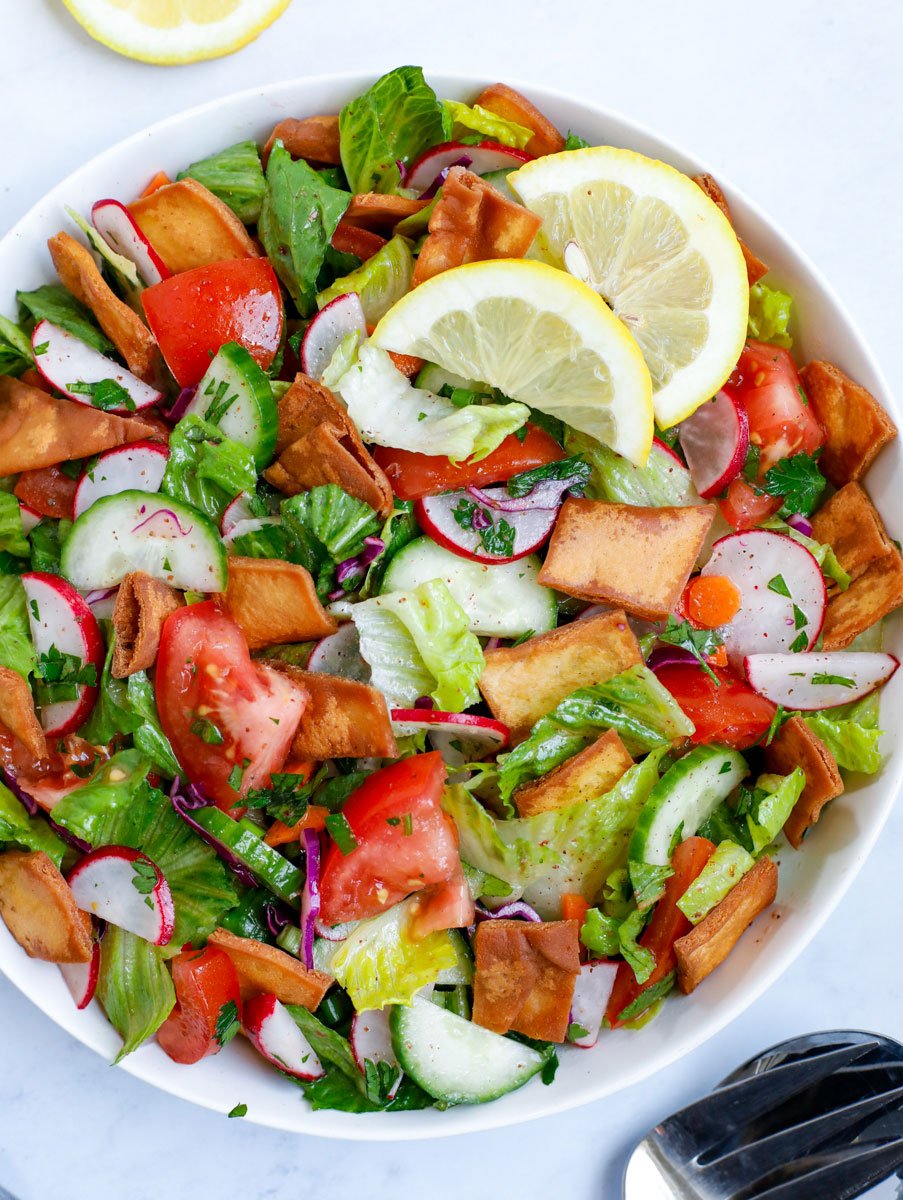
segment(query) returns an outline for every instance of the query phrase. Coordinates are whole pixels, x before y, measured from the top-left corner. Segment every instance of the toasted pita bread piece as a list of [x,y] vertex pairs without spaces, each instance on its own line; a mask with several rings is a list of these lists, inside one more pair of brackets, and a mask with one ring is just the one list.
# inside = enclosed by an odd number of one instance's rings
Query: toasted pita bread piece
[[536,923],[498,919],[479,923],[475,939],[475,964],[473,1010],[473,1022],[500,1034],[513,1030],[526,1036],[554,1042],[566,1041],[574,985],[579,969],[579,924],[576,920]]
[[303,686],[310,695],[292,745],[292,754],[299,758],[320,763],[336,757],[397,757],[398,751],[385,698],[379,691],[363,683],[318,672],[309,672],[277,660],[271,660],[269,664]]
[[235,556],[229,558],[227,591],[219,597],[244,633],[251,650],[278,644],[299,642],[323,637],[337,629],[337,623],[323,608],[310,575],[304,567],[278,559],[266,559]]
[[103,278],[89,251],[64,231],[48,240],[48,247],[55,267],[62,283],[77,299],[90,308],[104,332],[114,344],[132,372],[144,381],[151,381],[155,376],[158,364],[158,353],[155,340],[136,312],[116,296]]
[[279,140],[293,159],[304,159],[315,163],[327,165],[341,165],[339,121],[338,115],[318,115],[301,119],[287,118],[276,124],[262,151],[262,160],[265,167],[275,141]]
[[0,376],[0,475],[11,475],[75,459],[86,458],[117,446],[153,436],[153,428],[137,417],[124,418],[69,400],[52,397],[44,391],[7,376]]
[[819,541],[832,547],[838,560],[851,579],[860,577],[871,563],[893,552],[894,548],[878,512],[861,486],[855,482],[850,482],[837,491],[812,518],[813,536]]
[[788,840],[795,849],[800,849],[805,832],[818,821],[822,809],[830,801],[843,793],[844,785],[836,760],[829,749],[800,716],[795,716],[784,723],[779,733],[764,750],[765,763],[769,771],[786,776],[799,766],[806,776],[806,785],[783,828]]
[[643,661],[639,645],[622,610],[586,618],[534,637],[518,646],[484,651],[485,666],[479,681],[479,687],[494,716],[509,726],[514,743],[523,740],[534,723],[549,712],[565,697],[579,688],[602,683]]
[[822,631],[822,648],[827,651],[846,648],[858,636],[903,604],[903,557],[894,546],[890,554],[873,561],[845,592],[840,592],[829,599]]
[[282,1003],[299,1005],[312,1011],[317,1007],[333,982],[330,977],[319,971],[309,970],[297,959],[282,950],[250,938],[240,937],[223,928],[217,928],[208,939],[208,944],[217,946],[229,956],[237,972],[243,1001],[258,994],[274,994]]
[[834,365],[825,361],[813,361],[806,365],[799,374],[815,417],[825,430],[828,438],[818,463],[826,476],[836,487],[863,477],[883,447],[896,436],[897,431],[892,421],[876,398],[863,387],[853,381]]
[[[717,206],[733,227],[734,223],[728,203],[720,187],[712,176],[708,174],[693,175],[693,180]],[[768,265],[761,261],[738,235],[738,241],[746,264],[749,284],[751,287],[769,271]]]
[[682,992],[689,994],[725,959],[744,932],[760,913],[774,901],[777,890],[777,867],[769,857],[763,856],[756,864],[712,911],[689,933],[675,942],[678,984]]
[[0,914],[16,941],[30,957],[58,963],[89,962],[92,952],[92,928],[90,916],[78,909],[66,880],[44,851],[32,852],[9,850],[0,855]]
[[475,103],[502,118],[532,130],[535,134],[525,147],[526,152],[536,157],[564,150],[565,139],[553,124],[522,94],[502,83],[495,83],[484,89]]
[[175,274],[197,267],[229,259],[258,256],[258,251],[243,224],[228,206],[195,179],[187,178],[158,188],[127,207],[141,230],[170,271]]
[[0,665],[0,725],[21,742],[37,761],[48,757],[48,748],[45,735],[36,713],[33,695],[27,681],[11,668]]
[[585,599],[616,605],[635,615],[652,620],[661,619],[674,610],[697,559],[717,509],[712,505],[651,508],[569,497],[560,511],[539,580],[542,584]]
[[416,261],[412,281],[415,286],[444,271],[467,263],[492,259],[521,258],[526,254],[541,224],[541,218],[505,197],[486,181],[462,167],[452,167],[444,181],[441,195],[429,221],[429,232]]
[[634,763],[615,730],[608,730],[588,747],[539,779],[521,786],[514,791],[513,800],[519,816],[526,817],[550,810],[564,808],[580,802],[592,800],[607,793]]
[[130,573],[123,579],[117,594],[112,619],[115,636],[111,673],[116,678],[125,678],[138,671],[150,668],[156,660],[163,625],[167,617],[183,604],[182,596],[165,583],[139,571]]
[[367,229],[390,229],[400,221],[416,214],[430,204],[430,199],[419,199],[379,193],[365,193],[354,195],[342,218],[356,226]]

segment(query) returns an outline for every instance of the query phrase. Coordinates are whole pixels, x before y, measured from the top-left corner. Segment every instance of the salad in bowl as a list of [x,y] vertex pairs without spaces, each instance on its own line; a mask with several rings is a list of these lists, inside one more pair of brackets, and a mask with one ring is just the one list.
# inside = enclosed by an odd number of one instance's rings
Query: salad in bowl
[[603,1053],[608,1038],[637,1039],[667,1004],[692,1007],[751,924],[774,905],[781,868],[844,790],[846,774],[881,771],[880,692],[899,664],[882,649],[881,622],[903,602],[903,558],[868,494],[867,471],[897,430],[876,397],[829,360],[795,358],[793,302],[737,233],[717,181],[555,126],[527,97],[500,83],[463,102],[441,99],[415,67],[393,69],[340,109],[280,119],[266,140],[234,143],[167,176],[148,163],[146,189],[66,211],[47,246],[58,283],[21,282],[16,312],[0,322],[0,915],[23,953],[59,966],[77,1009],[100,1007],[121,1040],[120,1059],[152,1039],[180,1069],[233,1052],[238,1034],[314,1108],[366,1114],[480,1103],[552,1082],[559,1054]]

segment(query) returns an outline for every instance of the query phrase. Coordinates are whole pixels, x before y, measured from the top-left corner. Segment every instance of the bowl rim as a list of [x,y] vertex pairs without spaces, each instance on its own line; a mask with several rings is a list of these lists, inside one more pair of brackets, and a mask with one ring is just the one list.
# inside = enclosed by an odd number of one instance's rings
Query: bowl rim
[[[488,1106],[464,1106],[438,1114],[435,1109],[394,1114],[351,1114],[329,1110],[314,1112],[306,1105],[285,1105],[285,1118],[256,1116],[250,1109],[244,1120],[271,1128],[329,1138],[369,1141],[409,1141],[487,1131],[559,1114],[625,1090],[686,1056],[733,1021],[775,983],[824,926],[863,867],[887,821],[903,779],[903,748],[887,760],[879,780],[881,797],[876,815],[856,835],[856,858],[852,869],[842,872],[819,907],[809,913],[807,924],[783,948],[769,947],[757,971],[747,974],[713,1010],[702,1014],[689,1031],[682,1029],[663,1050],[649,1056],[635,1055],[635,1063],[610,1084],[601,1071],[597,1082],[576,1095],[562,1083],[536,1093],[543,1101],[523,1106],[524,1112],[510,1111],[497,1101]],[[631,136],[660,145],[671,165],[715,175],[733,210],[761,224],[812,281],[818,293],[835,312],[871,376],[869,385],[895,417],[900,418],[885,376],[855,318],[811,257],[754,201],[695,154],[619,110],[558,88],[509,77],[509,84],[521,90],[541,107],[559,104],[583,109],[593,121],[617,123]],[[0,250],[26,235],[29,224],[66,189],[76,190],[80,178],[100,171],[146,139],[183,125],[192,125],[228,106],[274,99],[303,85],[306,91],[347,86],[349,97],[378,77],[374,72],[350,69],[279,80],[220,95],[146,125],[90,157],[35,200],[0,240]],[[127,1073],[179,1098],[225,1114],[229,1105],[197,1092],[187,1071],[177,1081],[161,1079],[154,1060],[138,1051],[119,1064]],[[21,955],[11,938],[0,936],[0,970],[26,997],[57,1024],[97,1053],[106,1056],[109,1050],[56,1008],[47,994],[35,995],[8,965],[8,945]],[[427,78],[451,92],[468,93],[487,85],[478,74],[424,68]]]

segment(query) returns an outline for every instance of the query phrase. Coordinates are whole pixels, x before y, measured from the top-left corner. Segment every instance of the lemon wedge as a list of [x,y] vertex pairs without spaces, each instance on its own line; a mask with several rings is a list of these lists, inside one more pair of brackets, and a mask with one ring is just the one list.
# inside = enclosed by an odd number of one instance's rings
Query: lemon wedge
[[72,15],[94,39],[120,54],[142,61],[161,64],[186,64],[230,54],[254,39],[284,12],[291,0],[62,0]]
[[646,462],[653,433],[652,390],[650,376],[636,343],[597,293],[572,276],[543,263],[527,260],[495,260],[464,265],[434,276],[400,299],[378,323],[371,340],[384,350],[419,356],[452,373],[491,384],[509,397],[557,418],[599,440],[639,466]]
[[736,235],[723,214],[692,180],[669,165],[628,150],[596,146],[538,158],[509,175],[507,181],[524,205],[544,220],[536,242],[542,259],[577,276],[602,296],[639,345],[652,378],[657,423],[665,430],[687,417],[718,391],[736,364],[746,336],[748,301],[747,271]]

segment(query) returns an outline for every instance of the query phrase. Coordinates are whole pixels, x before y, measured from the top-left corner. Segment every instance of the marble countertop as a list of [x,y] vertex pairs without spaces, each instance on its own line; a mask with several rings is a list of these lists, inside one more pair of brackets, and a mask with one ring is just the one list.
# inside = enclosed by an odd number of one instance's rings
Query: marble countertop
[[[754,197],[820,265],[865,331],[894,387],[903,381],[897,353],[903,252],[898,212],[903,175],[898,140],[903,103],[898,54],[903,31],[903,9],[893,0],[760,0],[754,7],[711,0],[612,5],[586,0],[460,0],[442,11],[395,0],[346,0],[341,8],[297,0],[278,24],[237,56],[187,68],[157,68],[120,59],[90,41],[67,16],[59,0],[8,0],[2,28],[7,52],[0,77],[2,172],[0,176],[0,234],[51,185],[90,155],[163,115],[240,88],[297,74],[356,68],[378,72],[405,60],[437,70],[463,68],[491,79],[531,78],[619,109],[689,148]],[[663,1115],[700,1094],[746,1057],[785,1036],[820,1028],[855,1026],[903,1037],[897,886],[903,810],[897,811],[869,862],[830,922],[781,981],[729,1028],[660,1076],[613,1098],[537,1124],[446,1141],[380,1145],[328,1142],[278,1133],[195,1109],[112,1068],[52,1023],[0,978],[0,1185],[20,1200],[235,1196],[283,1200],[303,1194],[347,1200],[378,1196],[503,1200],[557,1195],[572,1200],[617,1200],[625,1156],[634,1142]]]

